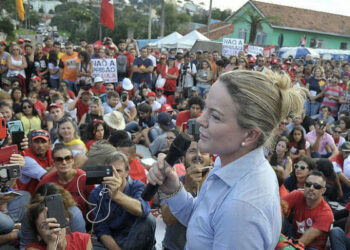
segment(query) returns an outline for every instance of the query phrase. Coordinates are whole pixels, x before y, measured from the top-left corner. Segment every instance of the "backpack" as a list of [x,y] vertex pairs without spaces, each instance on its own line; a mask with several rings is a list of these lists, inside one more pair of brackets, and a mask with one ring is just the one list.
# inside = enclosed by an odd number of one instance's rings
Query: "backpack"
[[128,65],[127,56],[124,54],[119,54],[117,58],[117,67],[118,75],[125,74],[127,74],[128,70],[127,69]]

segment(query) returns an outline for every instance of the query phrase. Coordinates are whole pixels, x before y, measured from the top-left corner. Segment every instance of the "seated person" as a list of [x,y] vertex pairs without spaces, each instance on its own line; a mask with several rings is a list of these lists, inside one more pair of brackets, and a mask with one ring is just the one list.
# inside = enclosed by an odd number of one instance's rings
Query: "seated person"
[[332,210],[322,196],[326,191],[326,178],[320,171],[312,171],[307,177],[304,190],[295,190],[282,198],[288,203],[289,212],[293,213],[292,223],[293,229],[286,235],[296,239],[307,247],[321,250],[325,249],[327,239],[333,220]]
[[311,158],[307,157],[302,157],[294,164],[292,172],[291,171],[290,176],[285,179],[284,184],[286,188],[289,192],[299,189],[303,189],[305,184],[306,179],[309,173],[314,170],[316,166],[314,162]]
[[48,108],[49,112],[48,123],[48,129],[50,133],[50,138],[52,143],[54,143],[56,141],[57,137],[57,129],[58,121],[65,116],[65,113],[62,106],[58,104],[54,103],[51,103]]
[[302,123],[302,119],[301,115],[297,116],[294,116],[293,118],[293,122],[291,123],[286,126],[286,133],[289,134],[290,134],[293,129],[298,126],[301,126],[302,127],[304,136],[306,135],[306,131],[305,130],[302,126],[301,123]]
[[[326,122],[322,120],[318,120],[315,125],[315,129],[307,134],[306,136],[306,140],[310,143],[311,153],[312,158],[327,158],[331,159],[337,155],[338,154],[338,150],[331,135],[326,132],[327,126]],[[329,153],[327,149],[331,151]]]
[[162,152],[166,152],[168,151],[170,146],[173,141],[179,133],[177,130],[173,129],[172,129],[159,136],[150,144],[149,148],[151,152],[151,154],[155,156],[157,153]]
[[[148,134],[149,131],[154,127],[156,122],[156,118],[152,115],[152,109],[150,105],[146,103],[141,103],[138,107],[139,118],[138,127],[138,132],[134,133],[134,137],[133,141],[137,144],[139,144],[141,140],[144,141],[149,141]],[[137,128],[133,129],[136,130],[136,129]]]
[[91,192],[94,188],[94,185],[85,185],[86,179],[86,172],[80,169],[74,168],[74,160],[71,149],[63,144],[57,143],[52,151],[53,165],[55,169],[43,177],[41,181],[39,182],[38,187],[45,183],[52,182],[57,184],[61,186],[66,190],[70,192],[78,206],[82,212],[84,217],[88,211],[88,206],[84,199],[87,200]]
[[104,110],[104,114],[107,114],[112,112],[113,111],[117,110],[118,107],[117,106],[119,102],[119,94],[117,92],[113,91],[109,92],[108,92],[106,96],[106,102],[103,103],[102,106]]
[[328,106],[323,106],[321,109],[321,113],[316,115],[312,117],[314,119],[327,121],[325,122],[329,125],[331,125],[335,123],[335,119],[334,118],[331,114],[331,108]]
[[350,249],[350,218],[349,214],[350,208],[350,202],[348,202],[345,208],[347,212],[345,226],[345,230],[339,227],[334,226],[332,230],[330,231],[329,236],[330,241],[331,245],[331,249],[336,250],[346,249]]
[[341,199],[343,195],[342,189],[338,175],[337,176],[335,172],[332,163],[329,159],[323,159],[321,158],[316,160],[317,170],[318,170],[323,173],[326,178],[326,191],[324,195],[327,199],[327,201],[336,201]]
[[[104,177],[102,184],[94,189],[90,196],[90,202],[97,204],[101,204],[100,211],[94,210],[95,221],[99,221],[105,218],[107,219],[94,225],[94,230],[99,241],[94,243],[94,247],[103,247],[109,249],[152,249],[155,243],[154,235],[155,233],[155,219],[150,213],[150,208],[149,203],[140,198],[145,186],[141,181],[129,179],[129,164],[126,156],[118,151],[106,157],[105,165],[113,165],[114,177]],[[102,192],[105,188],[105,184],[110,191],[108,192]]]
[[[33,242],[29,244],[26,248],[28,250],[57,249],[77,249],[92,250],[92,245],[89,234],[78,232],[67,233],[67,228],[60,228],[60,226],[57,222],[55,218],[47,218],[47,213],[48,209],[45,205],[45,196],[38,194],[32,198],[31,202],[28,207],[28,214],[29,224],[36,237],[41,239],[39,241]],[[71,213],[69,209],[74,203],[73,199],[68,192],[63,195],[63,202],[66,215],[70,218]],[[56,245],[56,240],[57,242],[57,248]]]
[[188,110],[181,111],[177,116],[176,121],[176,129],[181,132],[186,132],[187,130],[187,123],[189,119],[191,119],[196,118],[200,116],[204,107],[204,102],[202,98],[197,96],[198,97],[192,97],[189,99],[188,106]]
[[[32,199],[36,199],[34,197],[43,196],[47,195],[60,194],[63,196],[63,200],[64,204],[68,209],[70,213],[68,213],[69,221],[69,226],[70,232],[78,232],[85,233],[86,231],[85,225],[85,221],[81,211],[76,205],[76,204],[72,198],[71,194],[60,186],[54,183],[45,183],[38,188],[34,194]],[[36,241],[37,238],[34,231],[30,227],[27,213],[25,213],[22,221],[20,243],[20,249],[24,250],[27,246],[29,244]]]
[[340,151],[336,156],[331,159],[335,173],[336,173],[341,183],[344,194],[344,198],[345,198],[349,197],[350,191],[350,157],[349,159],[350,151],[350,142],[347,142],[343,143],[340,149]]

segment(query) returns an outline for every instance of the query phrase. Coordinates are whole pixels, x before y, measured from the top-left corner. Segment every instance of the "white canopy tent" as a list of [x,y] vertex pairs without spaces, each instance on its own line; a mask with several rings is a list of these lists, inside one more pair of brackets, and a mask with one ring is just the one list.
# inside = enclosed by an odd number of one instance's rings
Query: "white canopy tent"
[[187,34],[180,39],[176,42],[176,48],[189,49],[191,49],[197,40],[206,41],[211,41],[208,38],[196,30],[193,30],[193,31]]
[[150,43],[151,48],[152,47],[163,48],[175,48],[176,46],[176,42],[183,37],[182,35],[177,32],[174,32],[168,35],[169,36],[164,37],[153,43]]

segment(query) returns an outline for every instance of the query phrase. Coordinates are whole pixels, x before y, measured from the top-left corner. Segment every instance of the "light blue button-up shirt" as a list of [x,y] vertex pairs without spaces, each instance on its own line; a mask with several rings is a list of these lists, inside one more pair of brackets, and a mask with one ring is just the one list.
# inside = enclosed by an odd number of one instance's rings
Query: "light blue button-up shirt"
[[216,250],[221,250],[225,249],[232,250],[274,249],[278,241],[281,229],[281,214],[278,183],[274,171],[267,160],[265,159],[262,146],[221,168],[220,158],[216,160],[213,170],[209,174],[201,189],[198,197],[194,198],[183,189],[174,197],[164,200],[172,212],[183,225],[187,226],[187,237],[186,249],[193,250],[211,249]]

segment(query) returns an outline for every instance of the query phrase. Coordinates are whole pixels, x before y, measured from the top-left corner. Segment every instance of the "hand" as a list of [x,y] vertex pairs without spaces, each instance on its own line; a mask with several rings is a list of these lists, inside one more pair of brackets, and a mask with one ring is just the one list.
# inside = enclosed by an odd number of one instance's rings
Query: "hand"
[[324,135],[326,128],[326,126],[322,127],[324,128],[320,128],[316,129],[316,134],[318,137],[322,137]]
[[29,146],[28,137],[25,135],[21,143],[20,142],[21,149],[22,151],[26,150]]
[[80,89],[78,93],[77,99],[79,99],[84,91],[83,89]]
[[193,164],[188,168],[186,169],[185,186],[186,190],[190,192],[191,192],[198,187],[199,184],[202,180],[202,168],[201,170],[202,164]]
[[113,166],[113,172],[114,176],[108,177],[104,177],[102,183],[103,184],[108,185],[108,187],[110,190],[109,196],[113,198],[118,193],[119,189],[123,183],[123,180],[119,175],[115,168]]
[[10,158],[10,164],[14,164],[18,165],[22,168],[24,166],[25,162],[24,157],[22,155],[18,154],[12,154]]
[[299,150],[300,157],[306,156],[304,155],[306,154],[305,150]]
[[160,186],[160,190],[166,194],[171,194],[177,191],[180,185],[180,182],[175,169],[174,168],[169,166],[169,164],[165,162],[165,159],[166,155],[161,153],[158,156],[157,162],[153,164],[151,170],[150,168],[149,174],[147,177],[148,181],[153,185],[159,184]]

